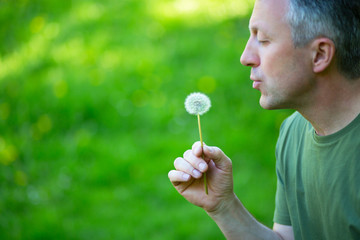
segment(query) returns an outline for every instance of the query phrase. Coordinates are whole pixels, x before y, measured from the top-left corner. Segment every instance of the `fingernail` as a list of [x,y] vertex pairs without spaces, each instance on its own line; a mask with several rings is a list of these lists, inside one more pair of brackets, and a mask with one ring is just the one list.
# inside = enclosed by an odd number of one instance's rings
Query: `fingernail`
[[196,177],[200,177],[201,173],[196,169],[195,168],[192,172],[195,178]]
[[206,164],[204,163],[200,163],[199,166],[200,171],[204,171],[206,167]]
[[182,175],[182,177],[184,180],[188,180],[190,177],[190,175],[185,173]]

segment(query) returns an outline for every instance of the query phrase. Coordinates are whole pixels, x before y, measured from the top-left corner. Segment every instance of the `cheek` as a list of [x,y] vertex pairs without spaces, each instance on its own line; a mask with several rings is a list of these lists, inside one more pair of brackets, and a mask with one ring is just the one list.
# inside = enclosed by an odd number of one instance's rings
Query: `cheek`
[[264,51],[260,51],[260,56],[261,56],[260,60],[261,60],[260,64],[263,74],[264,72],[265,77],[275,75],[281,68],[283,64],[280,57],[278,56],[281,56],[281,52],[275,51],[277,49],[273,49],[269,47],[264,49],[262,50]]
[[279,47],[278,48],[267,51],[263,56],[261,64],[263,72],[266,78],[270,78],[275,83],[287,84],[286,83],[289,79],[291,83],[291,78],[295,77],[303,71],[299,67],[303,65],[299,60],[299,56],[295,56],[293,51],[284,51],[286,50]]

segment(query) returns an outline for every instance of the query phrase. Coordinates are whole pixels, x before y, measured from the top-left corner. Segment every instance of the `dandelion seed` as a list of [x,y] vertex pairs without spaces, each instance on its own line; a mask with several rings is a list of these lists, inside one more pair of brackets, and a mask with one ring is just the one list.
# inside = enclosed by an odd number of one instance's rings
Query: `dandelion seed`
[[185,108],[188,113],[195,115],[202,115],[208,111],[211,106],[211,104],[210,100],[205,94],[201,93],[190,93],[192,94],[188,95],[185,101]]
[[[188,113],[195,115],[197,115],[199,132],[201,145],[201,148],[203,148],[203,143],[201,127],[200,120],[200,115],[201,115],[207,112],[211,106],[211,104],[210,100],[205,94],[201,93],[190,93],[192,94],[188,95],[185,101],[185,108]],[[204,174],[204,186],[206,195],[208,194],[208,190],[206,172]],[[202,157],[204,160],[204,153]]]

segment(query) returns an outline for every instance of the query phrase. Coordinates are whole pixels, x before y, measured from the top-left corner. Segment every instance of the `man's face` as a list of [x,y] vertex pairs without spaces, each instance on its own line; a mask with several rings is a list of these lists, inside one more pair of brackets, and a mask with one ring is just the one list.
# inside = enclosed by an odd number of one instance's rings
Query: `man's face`
[[311,54],[309,50],[306,46],[302,48],[294,48],[292,40],[290,27],[284,18],[287,10],[288,0],[257,0],[255,4],[249,26],[251,34],[240,60],[243,65],[252,67],[250,77],[253,81],[253,87],[261,92],[260,105],[266,109],[292,108],[296,109],[309,101],[309,97],[314,84],[311,66]]

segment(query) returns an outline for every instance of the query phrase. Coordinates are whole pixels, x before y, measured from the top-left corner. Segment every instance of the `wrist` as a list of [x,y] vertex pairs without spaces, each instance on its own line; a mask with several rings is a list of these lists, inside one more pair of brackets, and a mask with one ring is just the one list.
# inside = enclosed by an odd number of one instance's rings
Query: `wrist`
[[231,215],[232,212],[239,207],[239,203],[241,205],[240,201],[235,194],[236,193],[232,193],[231,195],[225,198],[221,201],[220,202],[217,207],[207,212],[208,215],[215,220],[216,219],[225,217]]

